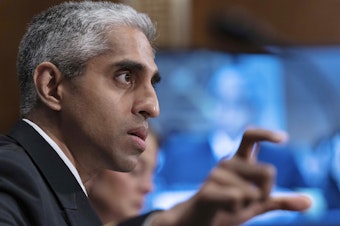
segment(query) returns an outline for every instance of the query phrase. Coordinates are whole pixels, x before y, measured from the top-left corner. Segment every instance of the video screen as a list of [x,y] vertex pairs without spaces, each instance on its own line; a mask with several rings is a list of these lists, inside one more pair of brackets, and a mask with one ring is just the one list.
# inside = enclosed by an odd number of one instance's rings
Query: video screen
[[209,50],[161,51],[156,53],[156,60],[162,79],[156,89],[159,99],[161,111],[159,118],[150,120],[152,125],[161,138],[159,157],[154,179],[155,187],[154,191],[148,195],[146,210],[153,209],[167,209],[193,195],[200,187],[213,168],[223,158],[231,158],[235,153],[241,140],[243,132],[249,127],[258,127],[286,132],[289,136],[288,142],[281,144],[260,143],[258,160],[272,164],[276,167],[277,173],[273,195],[282,195],[299,192],[309,195],[313,201],[312,207],[306,213],[300,213],[285,211],[273,211],[254,218],[243,225],[340,225],[340,88],[340,48],[334,47],[293,47],[295,48],[276,49],[272,53],[262,54],[241,53],[237,54]]

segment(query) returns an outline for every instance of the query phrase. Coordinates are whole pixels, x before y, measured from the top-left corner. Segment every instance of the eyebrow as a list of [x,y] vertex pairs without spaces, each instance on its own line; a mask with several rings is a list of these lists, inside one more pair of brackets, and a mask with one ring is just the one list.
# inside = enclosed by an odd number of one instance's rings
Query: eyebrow
[[141,64],[137,62],[129,60],[125,60],[118,62],[113,65],[116,67],[117,67],[125,69],[125,68],[128,69],[132,70],[141,71],[145,70],[145,66],[144,66]]
[[[144,65],[135,61],[127,60],[125,60],[118,62],[113,66],[118,67],[122,69],[127,69],[133,71],[144,71],[146,70]],[[152,83],[155,84],[159,83],[161,80],[161,76],[158,70],[153,74],[152,79]]]

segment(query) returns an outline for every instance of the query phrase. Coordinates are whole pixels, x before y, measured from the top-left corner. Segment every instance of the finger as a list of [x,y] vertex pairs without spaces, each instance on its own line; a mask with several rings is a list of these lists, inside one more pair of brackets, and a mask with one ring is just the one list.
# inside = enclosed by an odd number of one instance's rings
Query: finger
[[250,155],[249,160],[248,162],[252,163],[256,163],[257,162],[258,154],[258,153],[260,149],[260,145],[257,141],[254,145],[253,149],[251,153],[251,157]]
[[243,194],[246,203],[250,200],[259,200],[262,198],[262,194],[260,189],[255,186],[253,182],[247,180],[238,173],[231,169],[231,167],[219,166],[218,165],[211,173],[208,178],[207,182],[214,183],[217,187],[218,185],[217,190],[224,190],[228,189],[232,187],[236,187],[239,191],[243,193],[244,195]]
[[290,195],[292,196],[273,197],[263,202],[254,202],[234,215],[234,218],[236,218],[236,222],[240,223],[250,219],[260,214],[275,210],[279,210],[300,211],[306,211],[311,205],[311,201],[307,196],[303,195]]
[[277,210],[283,210],[300,211],[304,211],[311,207],[312,202],[310,198],[308,196],[299,194],[282,196],[275,197],[271,197],[266,206],[267,207],[264,211]]
[[[263,163],[251,164],[242,160],[238,158],[233,158],[235,159],[221,161],[218,167],[223,168],[225,172],[232,171],[237,175],[242,178],[253,186],[259,187],[261,194],[261,199],[267,199],[269,196],[273,186],[275,178],[276,173],[276,169],[272,165]],[[241,184],[238,185],[241,186]]]
[[254,129],[250,129],[246,130],[244,134],[238,150],[235,155],[236,156],[241,158],[247,161],[255,161],[253,160],[252,159],[252,155],[255,145],[257,142],[266,141],[277,143],[285,141],[288,137],[286,133],[282,132],[276,132],[268,130],[256,128]]
[[210,201],[219,209],[223,209],[225,211],[234,213],[244,208],[244,206],[248,205],[249,203],[256,202],[255,200],[249,198],[249,193],[245,193],[244,190],[234,186],[229,186],[231,187],[227,187],[216,189],[215,191],[211,197]]

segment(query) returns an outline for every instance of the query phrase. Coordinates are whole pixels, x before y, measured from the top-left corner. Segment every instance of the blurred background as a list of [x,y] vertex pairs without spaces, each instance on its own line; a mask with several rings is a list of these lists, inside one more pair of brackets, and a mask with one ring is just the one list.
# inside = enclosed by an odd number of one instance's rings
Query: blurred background
[[[259,160],[273,164],[278,168],[277,185],[273,190],[273,194],[296,192],[304,192],[313,198],[314,204],[308,212],[300,214],[281,211],[275,211],[247,222],[246,225],[340,225],[340,102],[340,13],[340,1],[326,0],[313,0],[309,1],[295,0],[157,0],[129,1],[119,1],[128,4],[140,11],[148,13],[157,24],[159,34],[156,61],[163,79],[157,88],[160,101],[161,116],[151,122],[162,140],[159,162],[155,176],[156,190],[149,195],[146,211],[151,208],[168,208],[181,200],[188,198],[198,188],[213,166],[223,157],[231,157],[237,148],[244,129],[250,126],[258,126],[270,129],[286,131],[290,137],[289,142],[283,145],[275,145],[265,144],[260,147]],[[2,72],[0,76],[0,132],[4,134],[19,117],[18,109],[19,97],[15,64],[18,45],[28,23],[33,15],[62,0],[0,0],[0,59]]]

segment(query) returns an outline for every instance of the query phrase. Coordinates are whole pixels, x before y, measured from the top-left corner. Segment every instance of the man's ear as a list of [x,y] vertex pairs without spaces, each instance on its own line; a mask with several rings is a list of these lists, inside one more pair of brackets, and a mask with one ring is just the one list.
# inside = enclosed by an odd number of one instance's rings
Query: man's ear
[[36,67],[33,78],[34,82],[37,92],[38,97],[40,101],[53,110],[59,111],[61,108],[60,104],[62,95],[61,94],[60,84],[64,78],[62,74],[58,68],[53,64],[49,62],[43,62]]

